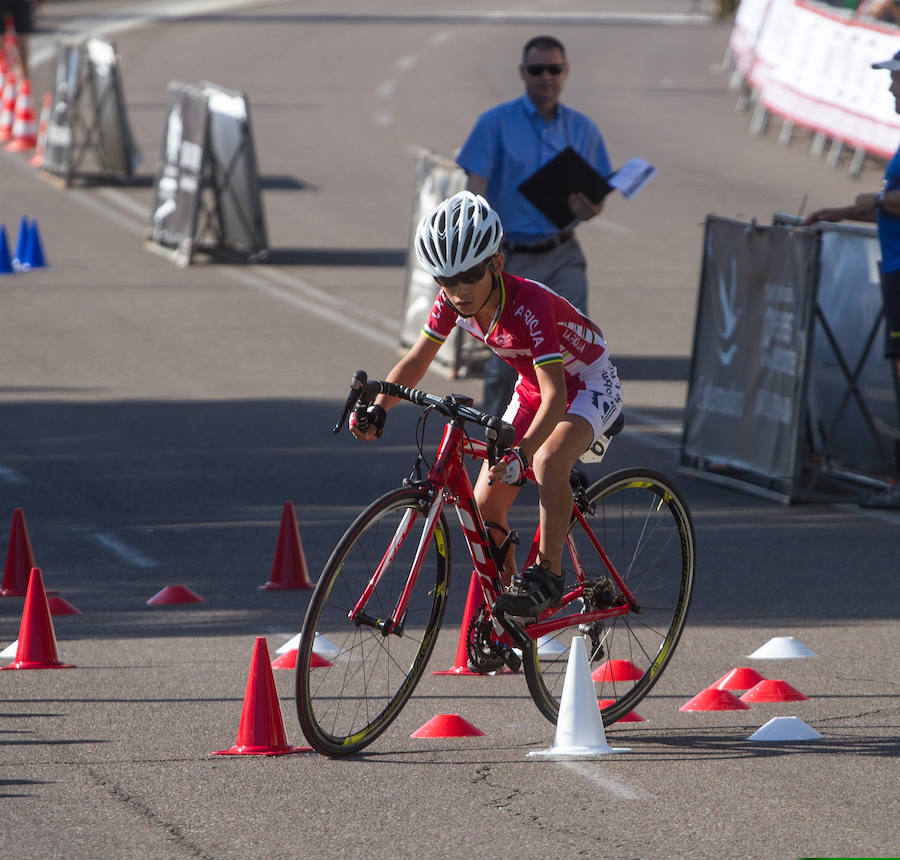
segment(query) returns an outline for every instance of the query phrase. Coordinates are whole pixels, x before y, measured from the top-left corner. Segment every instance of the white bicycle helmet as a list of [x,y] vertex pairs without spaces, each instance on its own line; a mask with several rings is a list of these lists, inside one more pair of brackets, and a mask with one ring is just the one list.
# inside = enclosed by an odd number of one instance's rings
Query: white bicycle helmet
[[500,248],[503,232],[499,217],[484,198],[467,191],[461,191],[443,202],[421,220],[416,231],[415,248],[417,257],[422,266],[435,277],[449,277],[465,271],[494,256]]

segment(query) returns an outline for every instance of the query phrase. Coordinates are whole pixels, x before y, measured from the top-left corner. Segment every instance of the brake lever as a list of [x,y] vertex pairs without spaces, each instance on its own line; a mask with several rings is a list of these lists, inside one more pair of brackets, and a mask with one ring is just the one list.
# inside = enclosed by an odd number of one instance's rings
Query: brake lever
[[342,414],[332,432],[338,434],[347,421],[355,402],[357,401],[367,382],[367,376],[366,372],[362,370],[358,370],[353,375],[351,382],[351,389],[344,406]]

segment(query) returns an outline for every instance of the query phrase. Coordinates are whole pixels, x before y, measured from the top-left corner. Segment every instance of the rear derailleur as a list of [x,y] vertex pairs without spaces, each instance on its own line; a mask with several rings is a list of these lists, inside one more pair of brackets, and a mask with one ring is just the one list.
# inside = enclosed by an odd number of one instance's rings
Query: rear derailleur
[[[597,611],[622,605],[623,601],[617,593],[613,581],[608,577],[599,577],[585,583],[582,598],[585,613]],[[603,643],[605,636],[605,624],[599,620],[578,625],[581,633],[590,637],[591,643],[589,655],[589,663],[602,659],[605,654],[605,649]]]

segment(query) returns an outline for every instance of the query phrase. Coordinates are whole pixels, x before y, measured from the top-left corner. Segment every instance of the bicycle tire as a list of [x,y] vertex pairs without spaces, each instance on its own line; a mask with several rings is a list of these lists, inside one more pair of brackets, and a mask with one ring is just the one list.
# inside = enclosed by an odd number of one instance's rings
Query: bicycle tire
[[[522,660],[530,694],[543,715],[553,723],[557,721],[571,637],[584,634],[587,654],[595,684],[604,724],[609,725],[628,715],[653,687],[672,658],[687,619],[694,584],[696,559],[694,530],[689,508],[680,493],[664,475],[638,467],[614,472],[594,483],[585,491],[593,512],[584,514],[591,528],[643,611],[612,617],[590,631],[579,630],[580,600],[570,604],[572,623],[532,649],[532,660]],[[606,574],[606,567],[574,516],[570,532],[587,575]],[[567,587],[576,582],[569,553],[563,563]],[[610,602],[622,599],[616,588]]]
[[374,626],[356,623],[348,617],[385,554],[405,515],[414,517],[392,563],[385,568],[365,607],[370,616],[389,618],[406,584],[434,492],[427,486],[401,487],[372,502],[353,522],[334,549],[314,591],[305,616],[297,658],[295,691],[298,717],[306,740],[320,753],[334,757],[354,755],[377,738],[397,716],[422,676],[435,643],[445,610],[450,574],[450,543],[447,520],[441,511],[409,601],[401,634],[386,633]]

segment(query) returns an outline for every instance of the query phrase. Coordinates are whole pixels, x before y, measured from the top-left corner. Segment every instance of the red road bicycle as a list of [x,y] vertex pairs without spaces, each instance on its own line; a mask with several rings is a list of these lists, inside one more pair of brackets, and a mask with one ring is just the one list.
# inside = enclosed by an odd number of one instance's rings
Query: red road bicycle
[[[356,372],[336,433],[355,407],[364,410],[380,392],[424,407],[419,428],[431,412],[445,418],[443,435],[429,467],[424,457],[424,431],[417,433],[419,453],[414,476],[361,511],[333,550],[309,603],[298,648],[296,686],[297,711],[305,737],[316,750],[331,757],[353,755],[375,740],[401,711],[425,670],[443,620],[451,575],[451,541],[444,506],[455,508],[484,599],[465,630],[469,667],[484,673],[502,668],[523,669],[530,693],[543,716],[556,723],[571,637],[584,636],[606,725],[627,714],[647,695],[671,659],[687,619],[695,573],[695,538],[690,512],[680,492],[661,474],[637,467],[616,471],[588,486],[581,472],[572,470],[573,510],[563,565],[565,582],[563,602],[534,619],[511,618],[492,609],[502,589],[497,560],[506,548],[493,546],[475,500],[464,458],[496,460],[513,444],[514,429],[498,418],[472,409],[472,399],[458,394],[441,397],[385,381],[368,381],[365,372]],[[539,541],[535,534],[522,569],[534,561]],[[485,442],[469,437],[472,424],[484,428]]]

